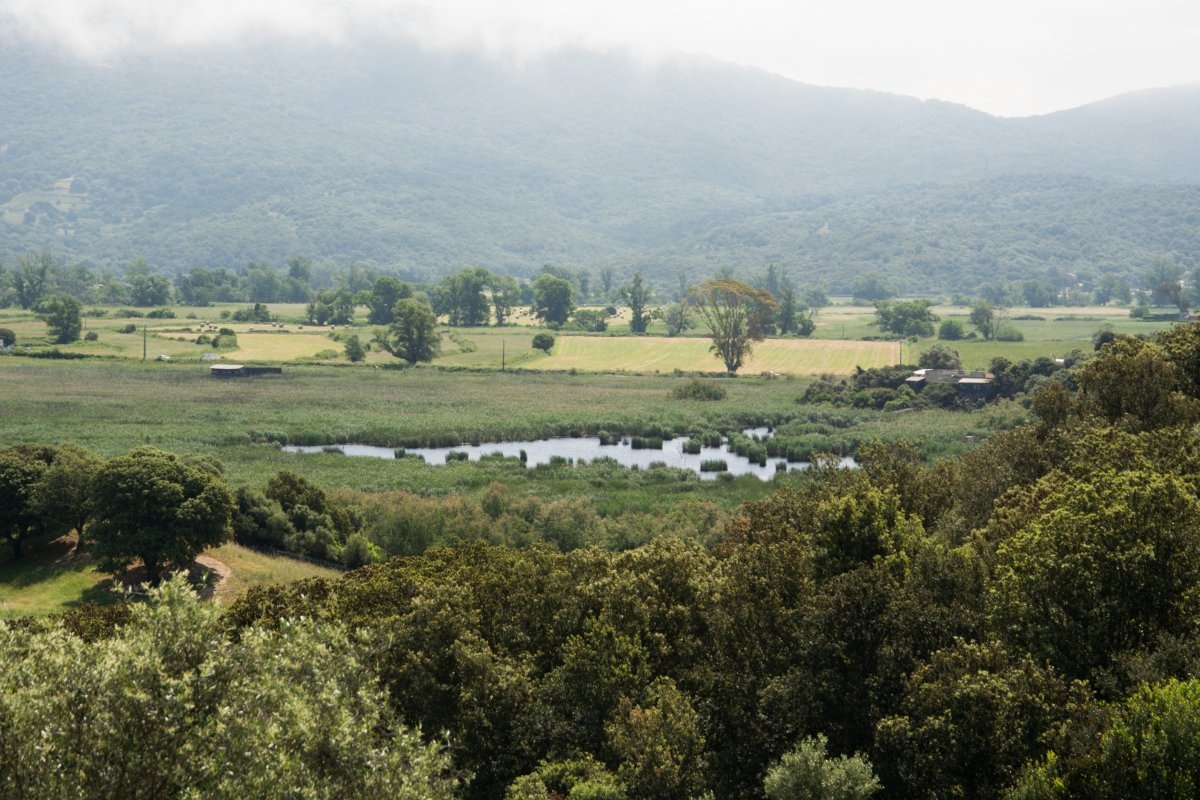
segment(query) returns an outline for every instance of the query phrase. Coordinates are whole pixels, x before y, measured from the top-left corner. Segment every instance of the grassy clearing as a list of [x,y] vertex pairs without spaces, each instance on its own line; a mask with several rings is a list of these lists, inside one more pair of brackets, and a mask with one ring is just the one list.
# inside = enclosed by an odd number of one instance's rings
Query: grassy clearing
[[73,555],[74,538],[63,537],[39,547],[31,547],[23,558],[15,561],[6,555],[5,560],[0,566],[0,618],[60,613],[85,602],[113,602],[117,597],[109,588],[111,581],[109,576],[99,572],[87,557]]
[[214,559],[230,568],[230,575],[216,588],[215,597],[219,602],[231,602],[252,586],[286,583],[312,577],[335,578],[341,575],[340,571],[296,559],[270,555],[246,548],[234,543],[229,543],[206,551],[203,556]]
[[[119,598],[111,576],[98,570],[87,553],[74,554],[74,537],[63,537],[30,548],[23,558],[15,561],[7,557],[0,565],[0,618],[63,613],[88,601],[103,604],[114,602]],[[341,572],[295,559],[264,554],[230,543],[207,551],[201,555],[217,560],[229,568],[231,574],[216,588],[215,597],[220,602],[230,602],[253,585],[270,585],[313,577],[337,577]]]

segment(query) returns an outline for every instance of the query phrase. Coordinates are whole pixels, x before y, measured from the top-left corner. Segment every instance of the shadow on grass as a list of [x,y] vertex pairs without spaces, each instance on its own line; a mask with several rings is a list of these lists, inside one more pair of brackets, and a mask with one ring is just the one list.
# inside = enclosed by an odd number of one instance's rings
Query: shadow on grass
[[61,537],[51,541],[30,546],[28,545],[22,558],[14,560],[10,555],[0,566],[0,585],[16,588],[27,588],[55,578],[65,573],[82,571],[90,566],[91,560],[86,554],[74,554],[74,537]]
[[86,604],[107,605],[117,602],[125,598],[125,593],[115,588],[116,584],[113,578],[109,577],[82,591],[78,598],[63,602],[63,608],[72,609]]
[[[64,602],[64,607],[72,608],[89,603],[104,605],[125,600],[139,601],[145,599],[147,578],[144,567],[139,564],[128,568],[120,574],[107,577],[81,592],[79,598]],[[187,571],[189,582],[203,600],[212,599],[218,581],[212,570],[198,563],[194,563]]]
[[[46,610],[78,608],[87,604],[107,605],[125,600],[137,600],[145,597],[146,570],[138,563],[118,574],[109,576],[93,571],[94,561],[90,554],[75,552],[75,537],[62,537],[54,540],[28,545],[22,558],[14,560],[10,555],[0,562],[0,589],[8,602],[16,601],[20,607],[31,606],[26,613],[42,613]],[[223,576],[204,564],[196,563],[188,568],[189,581],[203,599],[210,599]]]

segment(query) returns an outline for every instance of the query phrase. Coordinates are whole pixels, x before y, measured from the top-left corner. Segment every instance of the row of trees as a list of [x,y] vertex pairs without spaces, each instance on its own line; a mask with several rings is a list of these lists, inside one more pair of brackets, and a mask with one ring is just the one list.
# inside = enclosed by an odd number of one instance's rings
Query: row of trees
[[[1042,278],[1032,277],[1017,281],[986,281],[978,285],[977,294],[994,306],[1011,306],[1048,307],[1057,305],[1120,304],[1126,305],[1134,303],[1158,306],[1175,306],[1184,311],[1195,303],[1200,282],[1200,269],[1186,270],[1171,258],[1160,258],[1153,261],[1140,277],[1132,281],[1124,275],[1112,272],[1103,272],[1095,275],[1084,272],[1052,271]],[[850,286],[855,302],[869,303],[893,299],[901,293],[888,275],[876,270],[857,275]],[[964,297],[956,295],[956,304]]]
[[[932,310],[933,302],[924,298],[905,301],[877,301],[874,324],[882,331],[905,337],[926,337],[934,335],[939,318]],[[1009,321],[1008,309],[1002,306],[994,306],[988,299],[978,299],[969,312],[969,322],[985,340],[1015,341],[1024,337]],[[938,339],[957,340],[965,338],[967,334],[965,327],[960,320],[944,320],[937,328]]]
[[[120,274],[105,270],[97,271],[82,263],[67,266],[48,252],[19,256],[12,269],[0,265],[0,306],[17,303],[21,308],[32,308],[48,294],[69,294],[84,303],[161,307],[174,302],[203,307],[215,302],[310,303],[333,305],[333,298],[344,293],[361,305],[382,279],[401,282],[398,277],[380,275],[358,264],[343,268],[299,256],[288,259],[282,269],[264,261],[250,261],[244,269],[194,267],[173,279],[156,272],[141,258],[130,262]],[[568,299],[546,297],[547,318],[565,322],[575,304],[595,300],[613,301],[625,295],[631,285],[645,286],[639,272],[624,284],[617,283],[614,269],[602,269],[600,286],[593,286],[588,272],[547,265],[531,281],[519,282],[516,278],[479,268],[464,269],[435,284],[421,284],[437,313],[449,316],[452,324],[480,325],[492,318],[503,325],[515,306],[538,303],[536,284],[541,277],[550,276],[566,284],[566,291],[556,284],[554,289]],[[396,297],[384,306],[389,310],[400,297]],[[333,321],[334,315],[326,314],[325,321]],[[548,284],[541,293],[551,291]]]

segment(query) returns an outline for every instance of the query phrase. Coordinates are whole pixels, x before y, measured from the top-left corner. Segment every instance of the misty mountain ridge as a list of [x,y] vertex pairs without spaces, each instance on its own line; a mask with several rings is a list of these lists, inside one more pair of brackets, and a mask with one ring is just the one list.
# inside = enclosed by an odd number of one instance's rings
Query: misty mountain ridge
[[[1190,265],[1199,253],[1196,217],[1200,168],[1200,84],[1139,92],[1041,117],[1002,119],[961,106],[870,91],[813,87],[754,69],[697,59],[668,61],[649,69],[620,56],[567,51],[512,70],[480,57],[375,42],[349,47],[292,44],[127,56],[100,68],[6,41],[0,56],[6,86],[0,105],[0,263],[37,249],[112,267],[139,256],[171,272],[195,265],[238,267],[255,258],[278,262],[295,253],[434,276],[469,264],[528,275],[545,263],[644,271],[671,285],[680,271],[698,278],[726,265],[746,275],[778,262],[801,281],[823,279],[836,289],[867,268],[886,269],[916,289],[968,289],[983,271],[1034,272],[1070,264],[1100,271],[1140,271],[1148,259],[1169,254]],[[930,241],[944,253],[929,261]]]

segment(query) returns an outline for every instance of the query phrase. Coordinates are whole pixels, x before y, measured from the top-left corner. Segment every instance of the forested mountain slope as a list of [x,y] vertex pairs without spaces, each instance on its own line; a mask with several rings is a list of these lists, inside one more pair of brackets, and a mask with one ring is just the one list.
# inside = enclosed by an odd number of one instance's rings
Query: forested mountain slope
[[[1134,263],[1170,253],[1186,263],[1197,253],[1192,184],[1200,183],[1200,162],[1192,156],[1200,129],[1200,87],[1137,94],[1042,118],[1000,119],[959,106],[864,91],[810,87],[759,71],[695,59],[642,67],[620,56],[568,52],[517,67],[390,42],[360,42],[353,46],[279,44],[123,57],[101,66],[32,48],[0,31],[0,263],[37,248],[111,267],[142,255],[157,267],[228,266],[298,254],[341,262],[362,261],[433,275],[470,263],[527,275],[545,263],[645,269],[663,283],[725,265],[751,273],[770,261],[791,267],[796,278],[822,277],[836,288],[864,269],[883,267],[939,290],[965,286],[998,267],[1014,274],[1084,259],[1100,268],[1139,269]],[[929,264],[908,252],[937,242]]]

